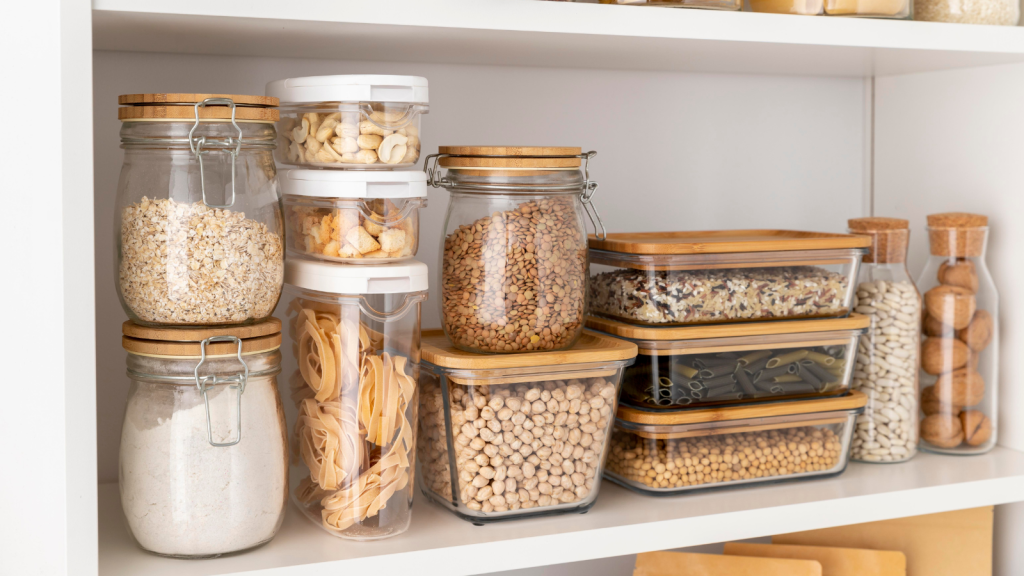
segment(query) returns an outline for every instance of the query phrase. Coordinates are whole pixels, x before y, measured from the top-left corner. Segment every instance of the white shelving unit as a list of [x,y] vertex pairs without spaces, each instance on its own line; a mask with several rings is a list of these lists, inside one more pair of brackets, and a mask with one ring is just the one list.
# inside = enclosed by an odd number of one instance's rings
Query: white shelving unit
[[[1024,29],[895,21],[805,17],[520,0],[276,0],[39,0],[14,7],[2,39],[5,75],[20,83],[0,93],[11,135],[3,144],[11,222],[0,229],[17,276],[32,283],[3,282],[13,339],[5,340],[10,384],[0,425],[0,461],[10,465],[0,482],[0,513],[8,529],[0,542],[0,574],[175,575],[243,574],[290,576],[370,569],[387,574],[473,574],[533,567],[986,505],[1001,505],[997,514],[997,576],[1024,573],[1024,556],[1014,547],[1024,536],[1024,484],[1024,394],[1014,388],[1024,377],[1013,361],[1024,352],[1024,309],[1013,301],[1024,274],[1016,260],[1024,231],[1014,220],[1024,177],[1016,167],[1024,148]],[[133,92],[203,91],[260,94],[266,81],[288,76],[350,72],[412,73],[430,77],[432,109],[424,124],[424,150],[450,143],[576,143],[602,151],[594,169],[602,184],[597,203],[611,229],[782,227],[842,231],[846,218],[875,213],[912,217],[911,271],[923,260],[923,214],[958,209],[989,213],[994,230],[989,261],[1003,296],[1000,447],[985,456],[959,459],[922,454],[905,465],[853,465],[839,478],[653,500],[607,483],[591,513],[475,527],[418,498],[410,533],[376,543],[349,543],[330,537],[291,510],[280,533],[269,545],[244,555],[192,562],[156,558],[133,547],[121,523],[116,485],[97,483],[116,480],[116,452],[125,384],[110,242],[114,191],[120,164],[114,94]],[[433,265],[447,197],[435,190],[422,220],[420,259]],[[424,326],[436,326],[436,310],[424,307]],[[41,118],[59,118],[59,130],[44,130]]]

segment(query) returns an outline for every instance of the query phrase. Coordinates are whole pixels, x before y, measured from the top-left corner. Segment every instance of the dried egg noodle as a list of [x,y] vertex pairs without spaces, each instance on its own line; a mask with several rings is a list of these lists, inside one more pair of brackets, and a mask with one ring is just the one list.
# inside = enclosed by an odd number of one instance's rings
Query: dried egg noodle
[[[415,381],[406,372],[408,360],[404,357],[375,352],[369,333],[361,324],[340,321],[338,314],[311,306],[295,304],[292,311],[296,313],[292,327],[298,343],[295,349],[301,378],[293,381],[292,397],[299,403],[299,417],[296,425],[297,451],[311,475],[300,484],[296,497],[308,505],[318,500],[322,506],[323,525],[329,530],[340,531],[379,513],[393,494],[409,485],[410,452],[413,447],[412,428],[406,414],[415,391]],[[351,358],[358,358],[358,366],[351,363]],[[358,334],[358,339],[342,336]]]

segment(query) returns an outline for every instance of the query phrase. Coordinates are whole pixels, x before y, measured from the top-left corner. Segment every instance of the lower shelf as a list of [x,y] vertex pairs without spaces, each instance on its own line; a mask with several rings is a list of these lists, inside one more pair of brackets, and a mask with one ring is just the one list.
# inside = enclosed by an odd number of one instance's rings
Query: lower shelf
[[277,537],[262,548],[234,556],[194,561],[156,557],[136,549],[123,525],[116,483],[99,487],[99,575],[196,576],[239,574],[290,576],[368,573],[460,576],[471,575],[675,548],[1020,501],[1024,501],[1024,454],[1000,447],[987,454],[970,458],[921,454],[906,464],[888,465],[851,464],[843,475],[825,480],[716,491],[666,498],[644,497],[605,481],[596,505],[587,514],[542,518],[477,527],[459,519],[417,494],[411,529],[406,534],[387,540],[366,543],[348,542],[328,535],[291,507]]

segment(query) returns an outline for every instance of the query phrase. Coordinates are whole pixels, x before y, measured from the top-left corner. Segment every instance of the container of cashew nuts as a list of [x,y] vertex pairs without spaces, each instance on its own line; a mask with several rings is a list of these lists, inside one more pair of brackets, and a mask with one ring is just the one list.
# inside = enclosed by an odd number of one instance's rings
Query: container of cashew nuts
[[558,352],[536,352],[514,355],[478,355],[453,348],[440,330],[424,333],[420,377],[419,477],[423,494],[464,519],[478,524],[541,515],[586,512],[596,501],[617,403],[618,388],[623,369],[633,361],[638,349],[633,343],[586,331],[571,349]]
[[288,255],[348,264],[376,264],[400,261],[414,257],[418,249],[419,209],[426,206],[426,175],[420,171],[370,171],[302,170],[280,170],[279,179],[283,197],[287,251]]
[[589,178],[588,165],[597,152],[582,153],[578,147],[444,146],[425,161],[429,184],[450,191],[441,258],[441,314],[444,331],[456,348],[481,353],[523,353],[571,349],[583,329],[587,289],[586,217],[603,237],[605,231],[591,201],[598,184]]
[[985,261],[988,233],[988,218],[982,215],[963,213],[942,213],[927,216],[930,255],[918,281],[924,300],[923,338],[921,349],[921,410],[923,414],[920,426],[921,447],[928,451],[952,454],[977,454],[986,452],[996,445],[998,406],[998,293]]
[[281,164],[302,167],[364,169],[408,168],[415,165],[420,155],[420,119],[428,110],[428,81],[423,77],[385,75],[337,75],[295,78],[274,81],[267,84],[266,93],[280,99],[279,145],[274,158]]
[[622,401],[633,406],[654,410],[673,410],[681,408],[841,395],[849,389],[859,337],[865,334],[869,319],[862,314],[852,314],[846,318],[667,328],[640,327],[604,318],[588,316],[586,327],[637,343],[639,350],[637,361],[625,371],[622,387]]
[[855,390],[841,397],[675,411],[651,411],[624,406],[619,407],[605,471],[606,478],[642,494],[653,495],[670,495],[710,488],[739,486],[760,483],[819,478],[840,475],[846,468],[856,418],[862,411],[868,398]]
[[289,383],[291,402],[290,488],[293,502],[311,520],[332,535],[355,540],[373,540],[403,533],[410,525],[415,459],[414,449],[418,409],[417,391],[420,351],[420,307],[427,294],[427,266],[416,261],[374,266],[343,266],[303,259],[289,259],[286,263],[286,321],[290,353],[286,354],[282,367]]

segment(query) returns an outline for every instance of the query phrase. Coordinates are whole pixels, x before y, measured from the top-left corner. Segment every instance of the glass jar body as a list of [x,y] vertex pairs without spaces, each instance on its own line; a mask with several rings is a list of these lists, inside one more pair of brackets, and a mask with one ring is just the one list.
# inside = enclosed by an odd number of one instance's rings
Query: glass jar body
[[919,387],[918,372],[920,343],[921,299],[902,259],[894,263],[863,263],[858,276],[854,310],[869,317],[872,325],[860,338],[852,383],[852,389],[862,391],[868,398],[864,413],[858,417],[856,433],[853,438],[851,456],[854,460],[869,462],[901,462],[911,458],[917,453],[919,413],[918,403]]
[[[208,387],[208,408],[192,374],[200,358],[161,358],[128,354],[130,385],[121,438],[119,457],[119,487],[126,526],[140,547],[156,554],[179,557],[209,557],[249,549],[272,539],[282,523],[287,499],[288,473],[284,414],[276,386],[281,356],[278,350],[242,356],[251,371],[243,392],[228,384]],[[201,375],[237,375],[241,369],[236,356],[206,358]],[[229,446],[213,446],[210,442],[229,443],[237,439],[239,443]]]
[[427,204],[424,198],[373,199],[313,198],[285,195],[284,202],[288,223],[286,229],[289,255],[307,257],[345,264],[359,265],[397,262],[414,257],[418,249],[419,209]]
[[[125,154],[119,182],[115,222],[116,283],[121,304],[130,318],[140,324],[155,326],[190,325],[224,325],[250,323],[269,317],[278,302],[283,281],[283,220],[272,152],[276,131],[271,123],[237,122],[242,132],[242,145],[235,160],[227,148],[205,147],[201,164],[189,146],[189,133],[195,121],[167,122],[125,121],[121,134]],[[230,122],[202,121],[194,135],[211,141],[238,136]]]
[[925,21],[993,25],[1016,26],[1020,19],[1020,3],[1011,0],[914,0],[914,19]]
[[996,445],[998,409],[998,294],[984,259],[988,228],[953,231],[929,228],[932,252],[917,282],[924,295],[924,311],[921,368],[922,447],[928,451],[950,454],[980,454],[990,450]]
[[291,375],[291,396],[298,410],[292,436],[292,498],[307,517],[333,535],[353,540],[372,540],[401,534],[407,530],[411,519],[417,412],[417,390],[420,350],[420,308],[426,292],[355,296],[324,293],[289,287],[288,325],[294,352],[285,366]]
[[[459,175],[454,170],[448,172],[453,182],[441,251],[442,282],[441,315],[445,333],[454,346],[465,351],[484,353],[508,353],[570,349],[582,332],[586,307],[587,241],[579,192],[552,192],[543,190],[550,183],[571,185],[577,181],[582,190],[583,180],[578,171],[554,171],[537,175],[511,176]],[[501,187],[500,191],[484,191],[473,186],[482,184]]]

